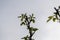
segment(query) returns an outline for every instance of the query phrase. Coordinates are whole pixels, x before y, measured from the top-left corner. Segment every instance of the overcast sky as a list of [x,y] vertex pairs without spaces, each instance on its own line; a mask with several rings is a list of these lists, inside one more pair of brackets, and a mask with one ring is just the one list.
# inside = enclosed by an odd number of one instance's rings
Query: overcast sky
[[35,24],[30,25],[39,29],[34,35],[33,38],[36,40],[60,40],[60,23],[56,22],[49,21],[51,22],[47,23],[46,21],[48,16],[53,14],[54,10],[54,7],[58,7],[60,4],[60,0],[0,0],[0,40],[23,40],[21,38],[25,36],[25,34],[28,34],[28,30],[27,32],[26,27],[22,26],[20,26],[20,19],[19,21],[18,16],[22,14],[23,13],[32,14],[33,12],[36,18],[36,20]]

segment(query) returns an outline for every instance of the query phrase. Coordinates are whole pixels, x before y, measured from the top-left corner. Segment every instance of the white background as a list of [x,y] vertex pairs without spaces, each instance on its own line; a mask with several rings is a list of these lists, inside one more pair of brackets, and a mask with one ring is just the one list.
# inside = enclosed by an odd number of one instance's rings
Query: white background
[[34,35],[33,38],[36,40],[60,40],[60,23],[56,22],[49,21],[51,22],[47,23],[46,21],[48,16],[53,14],[54,10],[54,7],[58,7],[60,4],[60,0],[0,0],[0,40],[23,40],[21,38],[25,36],[27,33],[28,35],[28,30],[27,32],[26,27],[20,26],[20,19],[19,21],[18,16],[22,14],[23,13],[32,14],[33,12],[36,18],[36,23],[31,26],[35,27],[39,29]]

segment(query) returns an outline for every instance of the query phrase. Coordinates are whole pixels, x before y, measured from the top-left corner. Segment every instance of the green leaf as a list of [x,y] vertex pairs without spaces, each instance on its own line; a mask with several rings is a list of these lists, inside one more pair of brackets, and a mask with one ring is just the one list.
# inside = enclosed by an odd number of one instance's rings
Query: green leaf
[[54,16],[49,16],[47,22],[49,22],[53,17]]
[[48,22],[52,19],[48,19],[47,22]]
[[25,13],[24,16],[24,18],[28,15]]
[[25,23],[23,22],[19,25],[25,25]]
[[28,35],[20,39],[23,39],[28,40],[29,36],[28,38]]
[[25,14],[21,14],[22,18],[24,15]]
[[51,19],[54,17],[52,16],[47,17]]
[[54,22],[58,19],[55,18],[53,18],[53,22]]
[[18,18],[21,18],[21,16],[18,16]]
[[33,28],[33,31],[37,31],[38,29],[37,28]]
[[33,27],[30,27],[30,31],[33,31]]
[[33,18],[35,18],[34,16]]
[[21,15],[22,17],[23,20],[26,16],[26,14],[23,14]]
[[33,18],[33,23],[35,23],[35,20]]
[[34,15],[35,14],[32,14],[32,18]]
[[59,8],[60,10],[60,5]]
[[23,21],[23,18],[21,18],[21,21]]
[[31,22],[35,23],[35,20],[33,19],[31,19]]
[[33,31],[37,31],[39,29],[31,27],[30,30]]

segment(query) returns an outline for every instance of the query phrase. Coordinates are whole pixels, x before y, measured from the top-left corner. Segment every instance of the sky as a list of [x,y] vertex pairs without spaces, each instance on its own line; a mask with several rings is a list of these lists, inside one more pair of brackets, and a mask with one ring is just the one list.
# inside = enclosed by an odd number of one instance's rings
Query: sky
[[19,18],[18,20],[18,16],[22,14],[23,12],[23,14],[26,13],[29,15],[30,14],[34,13],[34,14],[36,18],[35,20],[36,20],[35,24],[31,24],[31,26],[32,26],[39,29],[34,35],[33,38],[36,40],[60,40],[60,23],[58,22],[53,22],[51,21],[47,23],[46,21],[48,16],[52,15],[55,10],[54,11],[54,7],[58,7],[60,4],[60,0],[0,0],[0,40],[23,40],[21,38],[27,35],[25,34],[28,34],[28,30],[27,32],[26,27],[22,26],[20,26],[21,21],[20,20]]

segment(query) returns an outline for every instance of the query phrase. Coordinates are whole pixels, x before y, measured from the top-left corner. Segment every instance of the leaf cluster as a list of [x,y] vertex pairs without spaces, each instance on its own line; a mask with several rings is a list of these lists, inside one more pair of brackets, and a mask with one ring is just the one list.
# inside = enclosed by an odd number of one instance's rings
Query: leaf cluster
[[59,9],[60,11],[60,7],[59,5],[58,9],[54,7],[54,8],[56,12],[54,12],[52,16],[49,16],[47,22],[50,22],[48,21],[53,20],[53,22],[58,21],[60,20],[60,13]]
[[20,26],[21,25],[27,25],[27,19],[30,23],[31,22],[35,23],[35,19],[34,14],[27,16],[27,14],[20,14],[22,15],[17,17],[20,18],[21,22]]
[[53,22],[54,22],[58,19],[53,16],[49,16],[47,22],[50,22],[48,21],[53,20]]
[[34,14],[27,16],[27,14],[20,14],[22,15],[17,17],[20,18],[21,22],[20,26],[21,25],[26,25],[28,30],[29,30],[29,32],[30,36],[28,36],[28,35],[22,38],[22,39],[26,40],[30,40],[30,38],[31,36],[31,40],[33,40],[32,37],[34,34],[38,29],[36,28],[34,28],[30,26],[31,22],[34,23],[35,23],[35,19]]

